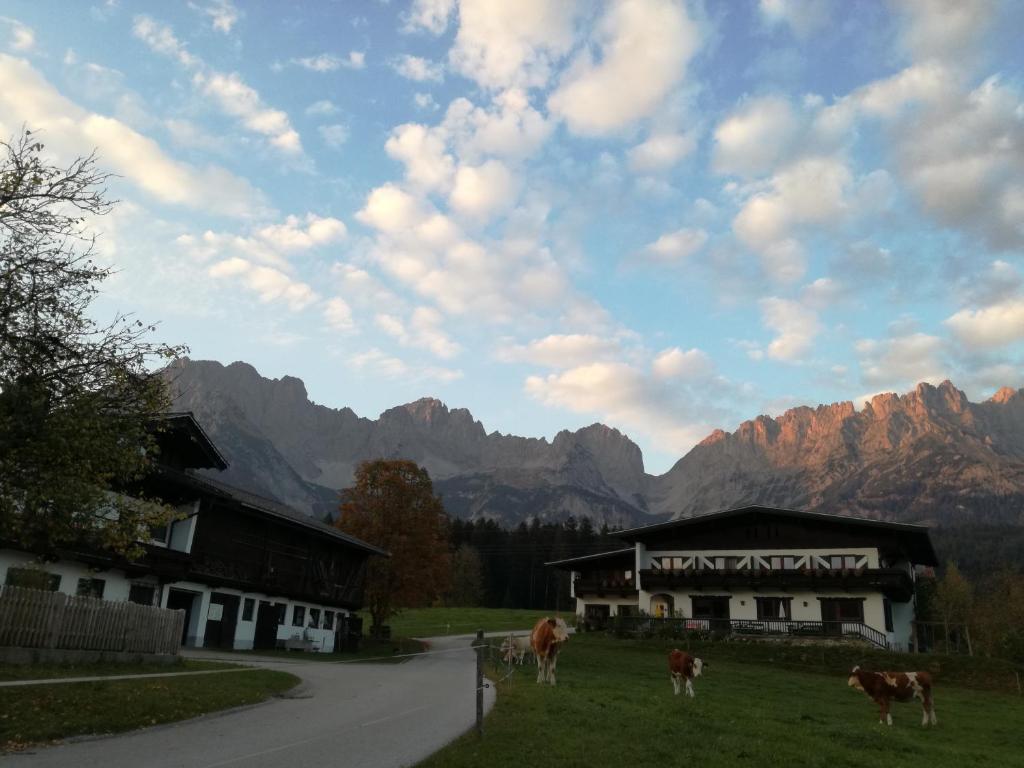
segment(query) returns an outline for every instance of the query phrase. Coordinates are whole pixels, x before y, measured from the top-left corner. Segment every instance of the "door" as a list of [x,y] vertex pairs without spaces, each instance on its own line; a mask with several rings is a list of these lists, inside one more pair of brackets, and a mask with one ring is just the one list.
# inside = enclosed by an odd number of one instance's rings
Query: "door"
[[820,598],[822,617],[823,630],[826,634],[835,635],[842,635],[844,623],[864,624],[863,599],[859,598]]
[[260,601],[256,619],[256,624],[254,634],[254,649],[275,649],[277,644],[277,636],[281,613],[284,606],[273,604],[267,601]]
[[198,593],[174,589],[169,589],[168,593],[167,608],[173,610],[185,610],[185,618],[182,630],[182,634],[181,643],[183,647],[187,645],[189,630],[192,624],[193,612],[193,607]]
[[693,618],[707,620],[710,630],[729,632],[730,627],[730,613],[729,604],[731,599],[727,596],[691,596]]
[[234,648],[234,643],[240,600],[240,596],[223,593],[213,592],[210,598],[210,605],[207,615],[206,628],[204,636],[204,647],[230,649]]

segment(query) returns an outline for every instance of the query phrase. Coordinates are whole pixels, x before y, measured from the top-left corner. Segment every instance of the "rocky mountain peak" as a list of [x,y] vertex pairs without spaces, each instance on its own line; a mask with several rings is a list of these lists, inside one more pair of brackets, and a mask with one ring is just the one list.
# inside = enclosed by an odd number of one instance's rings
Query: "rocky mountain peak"
[[1004,386],[997,391],[989,400],[989,402],[1004,404],[1016,400],[1024,400],[1024,389],[1016,390],[1008,386]]

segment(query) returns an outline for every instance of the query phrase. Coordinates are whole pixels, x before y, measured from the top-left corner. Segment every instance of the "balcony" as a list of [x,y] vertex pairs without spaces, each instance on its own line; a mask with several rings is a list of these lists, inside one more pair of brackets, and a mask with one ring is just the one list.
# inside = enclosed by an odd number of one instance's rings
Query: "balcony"
[[887,637],[884,633],[861,622],[849,621],[818,621],[771,619],[754,619],[662,618],[643,616],[625,616],[607,621],[604,628],[614,625],[617,632],[639,637],[660,636],[682,637],[693,634],[706,634],[795,639],[849,639],[866,641],[882,649],[888,649]]
[[779,569],[671,570],[654,569],[641,571],[641,585],[646,592],[723,589],[782,590],[831,591],[879,591],[894,601],[905,602],[913,596],[913,582],[908,573],[901,569],[861,568],[857,569],[813,569],[783,570]]
[[581,576],[574,581],[576,596],[617,597],[630,597],[637,599],[637,587],[634,579],[615,579],[589,578]]

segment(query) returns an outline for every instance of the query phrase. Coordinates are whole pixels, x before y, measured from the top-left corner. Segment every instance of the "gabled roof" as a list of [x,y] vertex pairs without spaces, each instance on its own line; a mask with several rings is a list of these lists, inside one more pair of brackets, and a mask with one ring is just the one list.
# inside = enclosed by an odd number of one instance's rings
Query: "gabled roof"
[[161,431],[173,433],[183,441],[188,449],[197,452],[201,463],[194,464],[194,468],[204,468],[224,470],[228,467],[228,462],[199,423],[191,411],[182,411],[178,412],[168,412],[153,419],[154,426]]
[[570,566],[578,564],[600,564],[600,561],[605,560],[612,562],[619,560],[623,560],[632,559],[635,554],[635,547],[629,547],[605,552],[545,562],[544,565],[548,566],[561,567]]
[[278,519],[290,524],[296,525],[374,554],[390,558],[390,553],[374,545],[370,544],[279,502],[224,483],[218,480],[188,472],[184,472],[162,467],[161,472],[209,494],[234,501],[250,511]]
[[745,516],[765,516],[810,521],[840,526],[858,527],[889,532],[903,539],[915,563],[925,565],[937,565],[938,561],[926,526],[914,524],[892,522],[866,518],[756,505],[749,505],[712,513],[618,531],[610,535],[633,542],[646,540],[650,534],[656,534],[663,531],[680,530],[696,526],[702,526]]

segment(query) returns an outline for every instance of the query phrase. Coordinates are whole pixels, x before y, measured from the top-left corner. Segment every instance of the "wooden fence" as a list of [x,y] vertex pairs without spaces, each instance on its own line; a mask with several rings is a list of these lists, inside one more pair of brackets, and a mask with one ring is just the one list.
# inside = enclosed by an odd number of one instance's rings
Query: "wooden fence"
[[114,602],[88,597],[77,597],[60,593],[10,586],[0,586],[0,647],[13,647],[165,654],[177,654],[180,648],[185,612],[180,610],[171,610],[125,602]]

